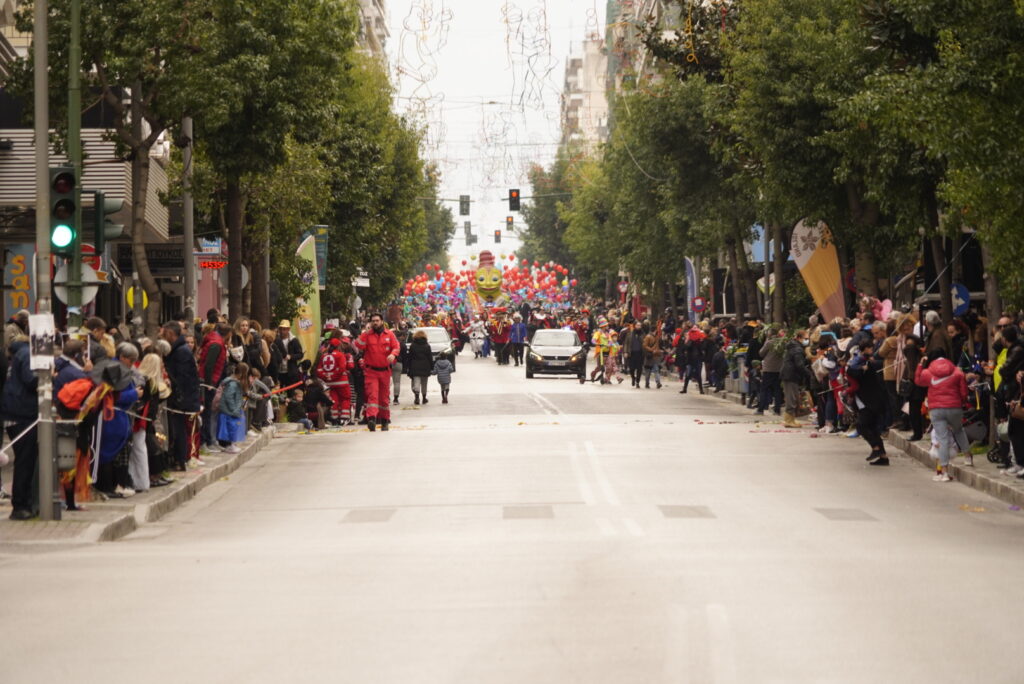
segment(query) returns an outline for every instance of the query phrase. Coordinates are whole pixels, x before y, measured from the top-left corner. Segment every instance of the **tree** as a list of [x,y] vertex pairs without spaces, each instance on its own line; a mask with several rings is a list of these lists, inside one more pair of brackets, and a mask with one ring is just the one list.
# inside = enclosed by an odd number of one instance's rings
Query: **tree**
[[[239,3],[232,0],[207,0],[211,11],[207,20],[218,28],[216,37],[201,54],[210,76],[204,90],[210,97],[195,120],[197,137],[203,140],[215,171],[225,179],[225,211],[229,264],[228,269],[229,317],[242,316],[242,274],[246,207],[250,198],[243,187],[246,175],[269,173],[286,161],[285,143],[291,135],[300,141],[314,139],[335,114],[347,56],[355,42],[356,19],[351,5],[333,0],[262,0],[258,3]],[[253,249],[249,255],[262,254],[262,249]]]
[[[114,120],[113,139],[132,166],[131,229],[133,264],[152,304],[147,310],[146,327],[151,334],[159,322],[159,289],[149,267],[145,249],[145,218],[149,177],[150,151],[166,129],[176,130],[183,115],[207,87],[207,75],[198,56],[214,39],[215,25],[204,20],[209,7],[204,0],[198,0],[184,5],[173,0],[99,0],[82,3],[81,74],[83,92],[92,93],[112,111]],[[67,100],[63,83],[67,83],[68,41],[49,40],[51,118],[61,122],[59,129],[63,129],[67,118]],[[69,0],[49,0],[50,36],[69,36]],[[32,59],[17,63],[10,84],[15,92],[25,95],[31,92]],[[32,32],[32,2],[22,4],[16,27],[23,32]],[[97,101],[85,103],[86,109],[96,105]]]

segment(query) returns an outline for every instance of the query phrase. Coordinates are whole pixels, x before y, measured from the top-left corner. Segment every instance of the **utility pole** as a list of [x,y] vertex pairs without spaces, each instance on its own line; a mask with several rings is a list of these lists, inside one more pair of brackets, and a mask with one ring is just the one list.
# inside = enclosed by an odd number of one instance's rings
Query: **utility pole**
[[191,117],[185,116],[182,122],[182,135],[184,140],[183,159],[184,172],[183,191],[183,218],[184,292],[184,311],[187,323],[191,327],[195,314],[195,268],[194,245],[194,203],[191,188],[193,156],[193,122]]
[[[34,28],[33,45],[34,67],[34,125],[36,180],[36,278],[37,314],[51,314],[49,169],[48,45],[48,0],[36,0],[34,4]],[[39,419],[37,428],[38,450],[38,471],[40,518],[45,521],[60,519],[60,505],[56,490],[54,425],[52,415],[52,375],[49,369],[37,370]]]
[[82,241],[84,237],[81,200],[82,191],[83,159],[81,140],[81,90],[80,81],[81,59],[81,0],[70,0],[70,30],[68,96],[68,155],[77,181],[74,188],[75,198],[75,211],[74,224],[78,232],[77,238],[74,242],[74,252],[68,264],[67,290],[68,322],[69,331],[81,327],[83,318],[81,310],[82,304]]

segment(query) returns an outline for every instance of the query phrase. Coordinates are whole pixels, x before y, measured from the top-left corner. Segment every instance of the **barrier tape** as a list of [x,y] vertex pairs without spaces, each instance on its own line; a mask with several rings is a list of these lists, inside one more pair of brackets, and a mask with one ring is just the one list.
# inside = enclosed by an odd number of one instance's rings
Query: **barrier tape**
[[7,451],[17,442],[37,426],[40,421],[38,418],[19,434],[0,450],[0,466],[5,465],[10,462],[10,456]]

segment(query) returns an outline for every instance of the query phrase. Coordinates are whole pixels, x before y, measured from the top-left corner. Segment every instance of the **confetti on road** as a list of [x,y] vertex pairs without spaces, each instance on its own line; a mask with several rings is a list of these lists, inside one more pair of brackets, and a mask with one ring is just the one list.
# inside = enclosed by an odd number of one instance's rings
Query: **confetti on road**
[[972,506],[965,504],[960,504],[959,509],[966,512],[977,513],[983,513],[987,511],[984,507]]

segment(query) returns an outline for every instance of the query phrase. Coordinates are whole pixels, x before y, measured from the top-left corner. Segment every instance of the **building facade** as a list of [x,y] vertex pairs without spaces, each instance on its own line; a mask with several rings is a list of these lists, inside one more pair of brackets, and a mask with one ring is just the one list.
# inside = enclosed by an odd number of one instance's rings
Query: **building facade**
[[360,28],[359,43],[362,49],[381,60],[386,60],[386,44],[390,34],[385,0],[360,0]]
[[562,128],[562,145],[584,146],[591,149],[598,144],[606,142],[608,138],[608,121],[609,111],[607,89],[608,66],[604,42],[596,36],[591,36],[582,44],[582,54],[570,57],[566,62],[565,79],[561,106]]

